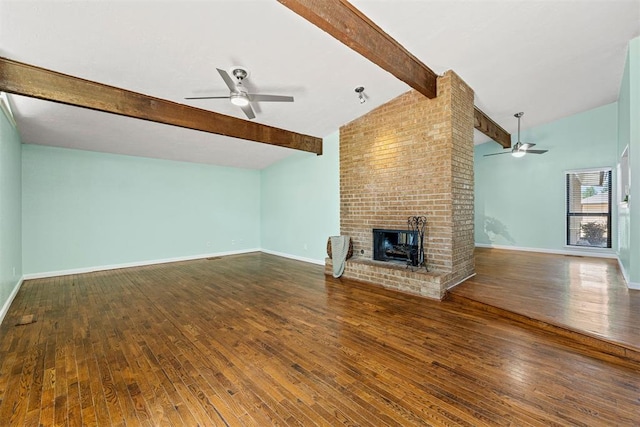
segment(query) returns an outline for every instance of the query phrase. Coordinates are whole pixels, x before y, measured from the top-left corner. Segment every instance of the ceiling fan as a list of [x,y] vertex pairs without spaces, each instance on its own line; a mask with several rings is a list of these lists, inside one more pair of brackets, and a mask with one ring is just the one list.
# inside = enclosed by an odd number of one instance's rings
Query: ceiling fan
[[246,116],[250,119],[255,118],[255,114],[251,106],[251,102],[293,102],[294,98],[290,96],[259,94],[249,93],[242,83],[250,75],[246,68],[238,66],[234,66],[231,70],[234,80],[226,70],[216,69],[226,84],[230,91],[230,96],[188,97],[184,99],[230,99],[231,103],[240,107]]
[[531,150],[531,148],[537,144],[531,143],[524,143],[520,142],[520,119],[524,114],[522,111],[513,115],[518,119],[518,137],[517,141],[513,147],[507,151],[505,151],[498,153],[485,154],[484,156],[491,156],[503,154],[511,154],[515,157],[523,157],[526,153],[537,154],[544,154],[549,150]]

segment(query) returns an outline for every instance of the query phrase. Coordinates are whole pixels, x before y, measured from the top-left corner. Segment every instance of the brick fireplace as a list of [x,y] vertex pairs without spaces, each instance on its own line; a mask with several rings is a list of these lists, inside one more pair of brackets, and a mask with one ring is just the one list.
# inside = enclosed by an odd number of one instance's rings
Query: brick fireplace
[[[438,79],[438,96],[431,100],[412,90],[340,128],[340,234],[351,236],[355,255],[348,260],[342,276],[440,300],[448,288],[474,274],[473,183],[474,93],[454,72],[450,71]],[[412,269],[398,264],[373,260],[373,229],[407,229],[407,217],[426,216],[427,222],[424,244],[425,259],[428,269]],[[332,267],[331,259],[326,258],[325,272],[331,275]]]

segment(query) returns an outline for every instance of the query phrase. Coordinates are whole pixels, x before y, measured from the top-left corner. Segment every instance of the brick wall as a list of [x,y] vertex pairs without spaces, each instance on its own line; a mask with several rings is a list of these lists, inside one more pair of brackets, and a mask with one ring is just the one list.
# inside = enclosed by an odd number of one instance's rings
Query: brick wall
[[[473,197],[473,92],[454,72],[447,72],[438,82],[438,97],[429,99],[415,91],[408,92],[352,122],[340,128],[340,162],[341,234],[351,236],[354,246],[354,257],[347,262],[343,276],[433,298],[441,298],[447,288],[474,273]],[[429,273],[422,270],[412,272],[405,268],[372,261],[372,228],[406,229],[408,216],[423,215],[427,217],[425,252]],[[327,260],[326,273],[331,274],[331,260]]]

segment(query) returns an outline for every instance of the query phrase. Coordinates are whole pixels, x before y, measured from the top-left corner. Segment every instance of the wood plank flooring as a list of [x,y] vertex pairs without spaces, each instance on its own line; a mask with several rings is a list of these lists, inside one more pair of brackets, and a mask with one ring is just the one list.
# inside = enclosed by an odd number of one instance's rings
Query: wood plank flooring
[[[476,276],[449,291],[452,299],[462,302],[467,299],[533,319],[541,326],[542,322],[600,340],[603,350],[617,354],[626,351],[626,355],[640,361],[640,291],[628,289],[616,261],[612,259],[570,256],[484,248],[477,248],[475,253],[476,259]],[[624,351],[616,351],[613,345],[621,347]],[[574,335],[578,339],[585,339]]]
[[[628,360],[607,361],[592,357],[590,350],[572,341],[460,303],[430,301],[347,280],[338,280],[324,276],[322,267],[259,253],[244,255],[25,281],[0,328],[0,425],[213,426],[325,425],[400,426],[482,426],[505,425],[528,426],[633,426],[640,420],[640,364]],[[15,327],[21,318],[32,313],[36,322]]]

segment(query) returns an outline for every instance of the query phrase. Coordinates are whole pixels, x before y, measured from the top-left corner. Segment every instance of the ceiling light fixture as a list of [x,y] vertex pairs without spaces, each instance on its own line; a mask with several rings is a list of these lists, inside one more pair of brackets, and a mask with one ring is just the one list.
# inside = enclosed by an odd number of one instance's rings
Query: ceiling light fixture
[[359,100],[360,104],[364,104],[366,101],[366,100],[363,94],[364,89],[365,88],[361,86],[356,88],[355,87],[355,91],[358,95]]
[[249,100],[246,94],[239,92],[241,93],[231,93],[230,98],[231,103],[237,106],[243,107],[249,105]]
[[517,150],[512,152],[512,156],[516,158],[520,158],[525,156],[526,154],[526,150]]

